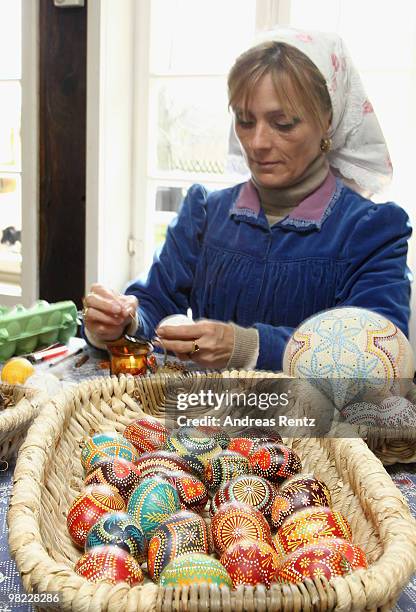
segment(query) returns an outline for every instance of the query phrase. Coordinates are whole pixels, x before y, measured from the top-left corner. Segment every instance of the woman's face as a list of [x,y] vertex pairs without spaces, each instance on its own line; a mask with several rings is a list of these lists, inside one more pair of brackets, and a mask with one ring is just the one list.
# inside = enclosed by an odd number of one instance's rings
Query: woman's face
[[235,128],[237,136],[244,150],[247,162],[252,175],[261,186],[271,188],[281,188],[295,184],[308,166],[320,154],[320,143],[324,135],[320,127],[305,119],[288,116],[284,113],[270,75],[266,74],[259,82],[251,97],[246,113],[237,105],[235,109]]

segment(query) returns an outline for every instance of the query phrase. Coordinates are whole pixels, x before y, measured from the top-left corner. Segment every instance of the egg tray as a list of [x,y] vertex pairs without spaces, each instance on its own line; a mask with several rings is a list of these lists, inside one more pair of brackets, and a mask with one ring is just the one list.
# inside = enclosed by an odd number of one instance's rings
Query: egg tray
[[66,301],[50,304],[46,301],[40,300],[27,309],[20,305],[10,308],[0,307],[0,361],[4,361],[15,355],[30,353],[40,346],[45,346],[56,342],[67,343],[71,337],[75,335],[77,330],[77,310],[75,304],[71,301]]
[[[85,435],[112,430],[122,433],[128,424],[149,414],[163,419],[168,386],[168,375],[155,375],[145,378],[111,377],[88,380],[52,398],[32,425],[19,454],[14,477],[15,482],[8,515],[9,545],[26,590],[35,593],[55,592],[60,596],[59,609],[73,612],[102,611],[114,612],[227,611],[253,612],[270,611],[383,611],[391,610],[416,567],[416,524],[403,497],[379,461],[362,440],[351,438],[292,439],[284,441],[294,448],[301,458],[304,472],[312,472],[329,486],[335,510],[342,511],[350,523],[356,544],[365,551],[370,567],[330,580],[309,578],[297,585],[273,584],[269,590],[261,585],[234,590],[207,585],[184,588],[163,588],[149,581],[133,588],[124,582],[113,585],[106,583],[94,584],[73,572],[74,565],[81,553],[72,543],[66,527],[66,517],[70,504],[83,486],[79,442]],[[184,378],[184,384],[205,382],[212,384],[211,375],[194,373]],[[258,375],[251,372],[224,372],[223,376],[245,378]]]
[[0,401],[0,460],[9,460],[15,456],[25,436],[30,425],[39,412],[42,406],[46,401],[46,396],[38,390],[18,385],[14,385],[0,384],[0,399],[5,399],[4,404]]

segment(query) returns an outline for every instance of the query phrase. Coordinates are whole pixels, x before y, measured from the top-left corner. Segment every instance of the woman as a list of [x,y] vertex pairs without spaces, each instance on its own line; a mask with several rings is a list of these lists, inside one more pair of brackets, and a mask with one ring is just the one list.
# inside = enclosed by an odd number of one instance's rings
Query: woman
[[[285,345],[293,331],[306,318],[327,308],[350,305],[373,309],[393,321],[407,335],[408,329],[410,287],[406,265],[407,242],[411,231],[406,213],[393,203],[375,205],[356,191],[377,191],[390,176],[391,166],[380,128],[357,75],[338,36],[314,35],[292,30],[273,33],[275,40],[261,43],[238,58],[229,75],[229,102],[235,118],[235,130],[251,173],[249,182],[209,194],[201,185],[191,186],[176,220],[169,228],[165,245],[154,262],[145,282],[135,281],[123,297],[95,284],[86,298],[86,335],[96,347],[120,336],[127,326],[130,333],[138,332],[150,338],[157,334],[165,347],[182,359],[191,359],[203,367],[281,369]],[[191,306],[196,325],[158,326],[159,321],[170,314],[185,313]]]

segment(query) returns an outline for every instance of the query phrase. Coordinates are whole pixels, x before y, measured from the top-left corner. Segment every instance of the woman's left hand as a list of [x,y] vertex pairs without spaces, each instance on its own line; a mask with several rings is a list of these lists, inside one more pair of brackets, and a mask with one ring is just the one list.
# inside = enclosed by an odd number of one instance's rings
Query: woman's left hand
[[163,325],[156,329],[156,333],[160,340],[159,344],[169,351],[175,353],[176,357],[183,361],[187,360],[191,360],[203,367],[214,369],[226,368],[232,353],[234,345],[234,330],[231,324],[203,319],[192,325],[183,325],[175,326]]

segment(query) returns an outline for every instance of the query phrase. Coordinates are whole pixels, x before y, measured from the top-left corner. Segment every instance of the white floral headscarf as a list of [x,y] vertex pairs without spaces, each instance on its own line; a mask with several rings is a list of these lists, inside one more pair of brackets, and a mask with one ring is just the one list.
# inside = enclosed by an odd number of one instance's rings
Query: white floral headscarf
[[354,181],[364,191],[376,193],[388,186],[392,176],[392,165],[385,140],[371,103],[367,96],[356,68],[350,58],[344,42],[338,35],[333,33],[309,32],[286,28],[277,28],[270,31],[261,33],[257,42],[268,40],[275,40],[287,43],[297,48],[311,59],[325,77],[333,108],[333,116],[329,134],[332,144],[328,157],[330,166],[345,179]]

